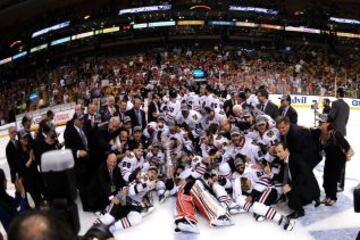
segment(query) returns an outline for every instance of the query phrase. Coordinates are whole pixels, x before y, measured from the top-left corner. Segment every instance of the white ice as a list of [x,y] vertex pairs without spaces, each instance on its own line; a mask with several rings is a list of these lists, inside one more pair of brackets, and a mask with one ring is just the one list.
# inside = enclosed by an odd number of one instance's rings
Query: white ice
[[[289,240],[310,239],[327,239],[331,240],[336,239],[354,239],[354,234],[345,235],[347,232],[354,231],[354,227],[360,229],[360,214],[354,213],[352,203],[353,199],[352,192],[354,187],[360,183],[360,141],[357,141],[360,133],[360,111],[352,110],[347,128],[348,134],[347,138],[355,151],[355,155],[351,161],[347,163],[346,176],[345,191],[337,196],[341,199],[346,199],[344,206],[340,206],[343,201],[338,201],[333,208],[322,206],[317,209],[310,205],[305,208],[307,213],[311,212],[312,216],[318,212],[322,212],[322,218],[316,218],[317,220],[310,224],[304,224],[303,220],[297,221],[293,232],[286,232],[273,222],[266,221],[261,223],[256,222],[250,214],[241,214],[234,217],[235,226],[220,228],[213,228],[209,227],[205,219],[199,216],[199,225],[200,235],[178,233],[174,233],[173,217],[175,204],[174,199],[169,199],[162,205],[157,204],[154,212],[145,218],[142,224],[126,230],[116,233],[116,239],[126,240],[151,239],[194,239],[198,240],[233,239],[273,239],[280,240],[285,239]],[[84,234],[97,217],[91,213],[84,213],[79,205],[79,212],[81,224],[81,229],[80,234]],[[314,122],[313,113],[310,109],[301,108],[297,109],[299,116],[299,124],[306,126],[313,126]],[[10,179],[8,167],[5,156],[5,149],[8,139],[3,137],[0,141],[0,167],[6,171],[7,178]],[[322,184],[322,174],[323,162],[322,161],[314,171],[321,187]],[[286,206],[282,205],[279,211],[285,214],[290,212]],[[322,231],[315,236],[310,233],[315,231]],[[65,127],[59,127],[57,131],[62,132]],[[9,190],[14,189],[13,185],[9,184]]]

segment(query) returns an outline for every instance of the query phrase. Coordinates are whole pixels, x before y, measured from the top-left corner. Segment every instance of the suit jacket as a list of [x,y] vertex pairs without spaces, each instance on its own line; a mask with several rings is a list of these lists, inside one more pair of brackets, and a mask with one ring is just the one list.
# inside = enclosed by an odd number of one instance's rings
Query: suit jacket
[[45,139],[44,135],[42,133],[38,135],[37,136],[34,141],[34,149],[33,147],[35,159],[35,163],[41,166],[41,158],[42,154],[49,151],[58,149],[58,144],[57,142],[53,144],[48,144]]
[[[160,108],[159,104],[156,103],[152,101],[152,103],[151,101],[148,107],[148,122],[149,122],[155,121],[156,123],[156,119],[153,115],[153,113],[159,111],[160,109]],[[157,109],[156,107],[157,104]]]
[[[277,106],[278,105],[276,105],[269,100],[264,110],[263,111],[263,112],[271,117],[275,120],[279,114],[279,110]],[[261,110],[261,104],[259,104],[258,103],[257,108]]]
[[105,107],[101,109],[101,113],[102,121],[103,122],[109,121],[112,116],[115,116],[115,114],[117,111],[115,105],[114,108],[115,106],[114,110],[115,109],[113,113],[110,113],[108,106],[105,106]]
[[227,116],[234,116],[233,109],[234,104],[232,99],[229,99],[224,102],[224,106],[223,109],[224,109]]
[[296,193],[301,196],[303,203],[310,203],[314,200],[318,200],[320,196],[320,189],[317,181],[312,171],[302,158],[300,155],[294,153],[290,153],[289,160],[289,168],[291,175],[291,179],[289,184]]
[[89,203],[93,210],[101,210],[105,208],[109,203],[109,197],[115,195],[123,187],[127,185],[121,174],[120,168],[116,166],[112,173],[112,178],[111,178],[105,162],[103,162],[98,169],[93,179],[90,184],[89,191]]
[[111,146],[110,141],[116,137],[120,130],[113,134],[110,133],[108,129],[108,124],[104,124],[106,125],[99,126],[96,131],[94,137],[91,148],[92,148],[96,151],[94,151],[95,156],[93,156],[95,160],[97,167],[102,162],[106,160],[107,154],[111,152],[112,144]]
[[[298,116],[296,110],[291,106],[289,106],[288,110],[285,114],[285,116],[289,118],[291,123],[296,124],[297,124],[298,118]],[[279,115],[283,116],[285,108],[281,108],[283,107],[279,108]]]
[[348,104],[342,99],[338,99],[332,103],[332,107],[328,116],[330,121],[333,125],[334,128],[340,132],[345,136],[346,136],[346,127],[349,117],[350,109]]
[[[76,129],[74,125],[71,125],[68,129],[68,133],[65,139],[65,148],[70,149],[72,152],[74,157],[75,163],[75,167],[77,167],[80,165],[86,164],[87,162],[77,157],[77,152],[80,150],[88,151],[88,146],[86,146],[83,142],[79,133]],[[86,137],[87,137],[86,131],[85,133],[84,128],[83,130]],[[87,139],[88,145],[89,143],[88,137]]]
[[[125,113],[125,114],[131,118],[132,125],[133,129],[134,127],[140,125],[138,121],[137,114],[136,116],[135,109],[133,108],[129,110]],[[141,114],[142,129],[144,130],[147,124],[146,121],[145,112],[142,110],[140,110]]]
[[19,171],[17,163],[17,155],[16,157],[17,151],[17,142],[14,143],[10,140],[7,145],[6,148],[6,156],[9,167],[10,168],[11,182],[14,183],[16,179],[16,173],[19,173]]
[[305,161],[312,170],[319,162],[318,154],[315,142],[311,133],[308,129],[298,126],[294,124],[291,124],[288,134],[286,136],[282,136],[282,139],[287,145],[291,154],[296,154],[301,156],[303,161]]

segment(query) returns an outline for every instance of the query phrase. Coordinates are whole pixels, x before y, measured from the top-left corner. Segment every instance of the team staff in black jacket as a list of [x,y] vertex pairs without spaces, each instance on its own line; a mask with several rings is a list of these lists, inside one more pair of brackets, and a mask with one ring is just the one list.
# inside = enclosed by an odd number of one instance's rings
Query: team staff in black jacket
[[281,105],[279,109],[279,115],[284,117],[288,117],[289,118],[291,123],[296,124],[297,124],[298,119],[298,115],[296,111],[291,105],[291,99],[290,95],[286,94],[281,97]]
[[279,114],[279,110],[277,106],[268,99],[269,97],[269,93],[264,89],[260,89],[257,94],[260,104],[257,105],[257,108],[274,119],[276,119]]
[[89,190],[88,188],[89,205],[93,211],[103,210],[110,202],[112,198],[116,195],[119,190],[127,184],[122,177],[120,169],[117,165],[117,157],[115,153],[110,153],[107,157],[106,162],[102,162],[90,185]]
[[288,199],[288,206],[295,211],[287,217],[292,218],[298,218],[304,216],[305,212],[303,206],[308,204],[314,201],[318,201],[320,196],[320,190],[318,184],[314,175],[312,171],[304,161],[301,155],[291,152],[289,150],[285,144],[282,142],[276,145],[275,149],[277,156],[280,160],[284,161],[285,166],[284,167],[283,191]]
[[75,162],[75,172],[76,176],[77,186],[79,190],[82,203],[84,211],[88,211],[89,209],[87,202],[86,186],[87,186],[89,179],[88,170],[90,163],[88,154],[89,146],[89,142],[86,134],[84,130],[84,115],[80,113],[75,113],[74,117],[74,121],[72,125],[68,126],[67,133],[65,140],[65,146],[67,149],[71,149]]
[[10,139],[6,147],[6,155],[7,161],[9,165],[11,178],[11,182],[14,183],[15,183],[16,177],[17,179],[16,174],[18,174],[18,168],[16,160],[16,153],[18,146],[18,144],[16,140],[16,135],[17,135],[15,127],[10,127],[8,130],[8,134],[10,138]]

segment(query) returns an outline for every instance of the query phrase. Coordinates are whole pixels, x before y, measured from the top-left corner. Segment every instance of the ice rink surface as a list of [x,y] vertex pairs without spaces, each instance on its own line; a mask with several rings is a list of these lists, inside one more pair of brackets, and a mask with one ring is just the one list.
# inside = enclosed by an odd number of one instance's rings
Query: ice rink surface
[[[235,224],[234,226],[219,228],[211,228],[207,223],[205,219],[199,216],[199,226],[200,234],[193,234],[175,233],[173,221],[175,203],[174,198],[168,199],[164,204],[160,205],[156,204],[156,208],[153,213],[145,217],[143,223],[127,230],[116,233],[116,239],[125,240],[158,239],[171,240],[200,240],[235,239],[268,240],[272,239],[281,240],[305,240],[309,239],[320,240],[355,240],[356,236],[360,229],[360,214],[354,213],[352,192],[354,187],[360,183],[360,111],[353,110],[350,114],[350,118],[347,128],[348,133],[347,138],[355,151],[355,155],[351,161],[347,163],[346,174],[345,192],[338,194],[338,202],[333,207],[322,206],[315,208],[312,204],[305,207],[306,216],[297,221],[293,232],[286,232],[275,223],[266,221],[260,223],[256,222],[251,214],[241,214],[233,217]],[[303,108],[298,108],[299,124],[305,126],[309,127],[314,125],[314,118],[312,110]],[[80,205],[79,210],[81,225],[81,234],[85,233],[92,224],[96,218],[95,214],[82,212]],[[9,171],[5,156],[5,149],[8,139],[6,138],[0,138],[0,167],[6,171],[7,178],[10,179]],[[323,165],[323,161],[313,170],[319,182],[322,187]],[[291,211],[283,204],[278,207],[279,211],[286,214]],[[57,130],[61,133],[65,128],[60,126]],[[14,188],[11,184],[9,190]]]

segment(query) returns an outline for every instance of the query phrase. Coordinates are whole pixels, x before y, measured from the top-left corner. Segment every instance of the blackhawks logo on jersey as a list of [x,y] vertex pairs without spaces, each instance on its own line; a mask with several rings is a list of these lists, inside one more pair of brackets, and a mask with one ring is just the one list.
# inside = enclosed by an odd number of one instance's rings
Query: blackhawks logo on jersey
[[198,117],[195,113],[192,117],[194,121],[195,119],[195,122],[198,118]]
[[271,130],[270,129],[267,133],[267,136],[271,138],[272,137],[274,136],[274,132]]

